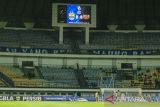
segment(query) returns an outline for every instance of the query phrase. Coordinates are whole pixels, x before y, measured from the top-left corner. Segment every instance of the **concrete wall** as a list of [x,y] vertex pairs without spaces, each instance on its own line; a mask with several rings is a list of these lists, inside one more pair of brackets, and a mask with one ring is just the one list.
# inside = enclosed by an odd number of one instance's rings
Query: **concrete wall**
[[160,59],[141,59],[141,65],[144,66],[160,66]]
[[9,57],[11,56],[7,57],[9,56],[0,56],[0,63],[8,63],[6,64],[14,63],[14,57]]
[[108,55],[109,56],[97,55],[61,55],[54,55],[30,54],[10,54],[4,54],[0,53],[0,63],[2,64],[6,63],[10,64],[11,63],[15,63],[21,65],[22,63],[22,61],[33,61],[35,65],[74,65],[77,63],[80,65],[91,66],[89,65],[97,66],[95,65],[108,66],[115,66],[119,69],[121,69],[121,63],[133,63],[133,68],[137,69],[137,66],[160,66],[160,57],[158,56],[115,56],[117,55],[112,56]]

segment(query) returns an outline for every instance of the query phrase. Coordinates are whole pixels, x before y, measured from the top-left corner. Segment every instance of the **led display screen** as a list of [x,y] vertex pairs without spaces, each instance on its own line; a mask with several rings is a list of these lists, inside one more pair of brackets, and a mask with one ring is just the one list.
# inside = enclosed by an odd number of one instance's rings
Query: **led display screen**
[[87,6],[73,5],[59,5],[58,8],[58,17],[57,15],[58,23],[76,24],[91,24],[91,6]]

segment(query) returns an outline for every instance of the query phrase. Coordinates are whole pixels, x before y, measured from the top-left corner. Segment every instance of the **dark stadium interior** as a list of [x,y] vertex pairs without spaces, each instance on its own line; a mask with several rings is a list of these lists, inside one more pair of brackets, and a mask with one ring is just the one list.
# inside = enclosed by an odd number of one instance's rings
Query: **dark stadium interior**
[[[86,89],[90,91],[82,91],[82,95],[92,97],[94,100],[94,93],[102,88],[138,88],[149,91],[153,90],[149,93],[156,95],[155,90],[160,90],[160,0],[0,0],[0,102],[1,100],[1,95],[5,96],[6,94],[11,95],[36,95],[60,95],[77,96],[81,97],[81,92],[76,90]],[[65,14],[67,9],[68,4],[75,4],[76,9],[83,7],[88,10],[86,13],[88,18],[86,22],[90,22],[86,24],[82,23],[83,26],[76,26],[79,24],[68,24],[66,18],[68,14],[64,17],[61,18],[68,26],[64,26],[61,22],[60,25],[53,25],[54,18],[57,19],[52,14],[54,9],[58,12],[65,8]],[[60,6],[64,7],[58,10],[58,5],[56,4],[56,10],[52,4],[54,3],[68,3]],[[95,16],[97,15],[96,21],[92,20],[91,19],[95,8],[97,12]],[[92,22],[96,22],[96,27],[86,26],[92,24]],[[95,5],[80,5],[78,4],[97,4]],[[78,19],[82,14],[77,13]],[[15,90],[18,88],[25,90]],[[36,88],[36,90],[32,90],[32,88]],[[11,89],[15,89],[11,93]],[[54,90],[59,89],[58,92]],[[71,16],[74,16],[72,12]]]
[[35,22],[35,27],[40,28],[51,28],[51,9],[52,5],[50,5],[54,2],[63,3],[85,3],[83,4],[90,3],[97,4],[97,16],[101,17],[97,17],[97,29],[107,29],[106,25],[112,24],[119,25],[118,29],[135,29],[133,25],[139,24],[143,24],[147,25],[145,29],[160,29],[159,24],[160,26],[160,13],[159,15],[160,7],[160,1],[158,0],[0,0],[0,21],[8,21],[7,26],[25,27],[24,26],[23,22]]

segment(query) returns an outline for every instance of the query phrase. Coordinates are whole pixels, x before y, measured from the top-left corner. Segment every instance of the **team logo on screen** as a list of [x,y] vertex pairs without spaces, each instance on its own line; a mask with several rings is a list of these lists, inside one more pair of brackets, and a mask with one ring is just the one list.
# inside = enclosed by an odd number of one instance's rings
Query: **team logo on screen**
[[69,15],[69,20],[74,20],[75,18],[75,13],[74,12],[70,12]]

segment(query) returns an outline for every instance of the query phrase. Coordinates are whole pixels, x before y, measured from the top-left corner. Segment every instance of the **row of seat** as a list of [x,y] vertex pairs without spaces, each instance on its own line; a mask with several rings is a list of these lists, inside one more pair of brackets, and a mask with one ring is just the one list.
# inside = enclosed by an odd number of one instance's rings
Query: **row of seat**
[[[90,45],[88,46],[84,45],[84,38],[85,40],[83,33],[79,32],[73,32],[75,33],[70,32],[70,33],[65,32],[64,35],[64,44],[66,45],[59,45],[58,42],[58,34],[56,31],[50,32],[52,31],[28,31],[16,30],[18,31],[12,30],[7,30],[1,29],[0,32],[0,46],[13,47],[13,46],[16,47],[25,46],[43,48],[59,48],[61,49],[66,48],[71,49],[73,44],[73,40],[76,40],[77,44],[79,44],[80,49],[105,49],[160,49],[160,33],[155,32],[145,33],[118,33],[102,32],[90,32]],[[67,44],[67,48],[66,46]]]
[[[141,69],[137,70],[136,76],[132,79],[126,80],[124,79],[118,80],[118,78],[115,78],[118,73],[113,73],[111,69],[99,68],[82,68],[82,73],[83,71],[84,78],[87,82],[89,86],[89,88],[114,86],[110,84],[112,84],[112,82],[116,88],[126,88],[130,87],[139,88],[155,88],[156,86],[156,79],[159,80],[160,76],[160,70],[157,68],[155,67],[151,68],[153,67],[144,68],[142,67]],[[70,68],[51,67],[47,67],[43,66],[44,67],[39,67],[40,71],[40,72],[44,78],[45,79],[30,79],[26,78],[21,75],[19,75],[19,71],[14,71],[15,69],[11,68],[14,66],[0,66],[0,72],[11,78],[14,83],[15,87],[46,87],[50,88],[57,87],[63,88],[61,87],[70,88],[78,88],[80,87],[78,82],[77,79],[76,74],[74,69]],[[0,85],[3,86],[4,86],[4,84],[1,80]],[[105,77],[106,79],[102,78]]]
[[3,81],[1,79],[0,81],[0,87],[5,87],[5,85]]
[[73,87],[71,86],[79,87],[78,83],[76,78],[74,69],[64,69],[53,67],[40,67],[41,72],[45,80],[52,81],[57,85],[61,86],[65,86],[64,85],[68,87],[69,86]]

